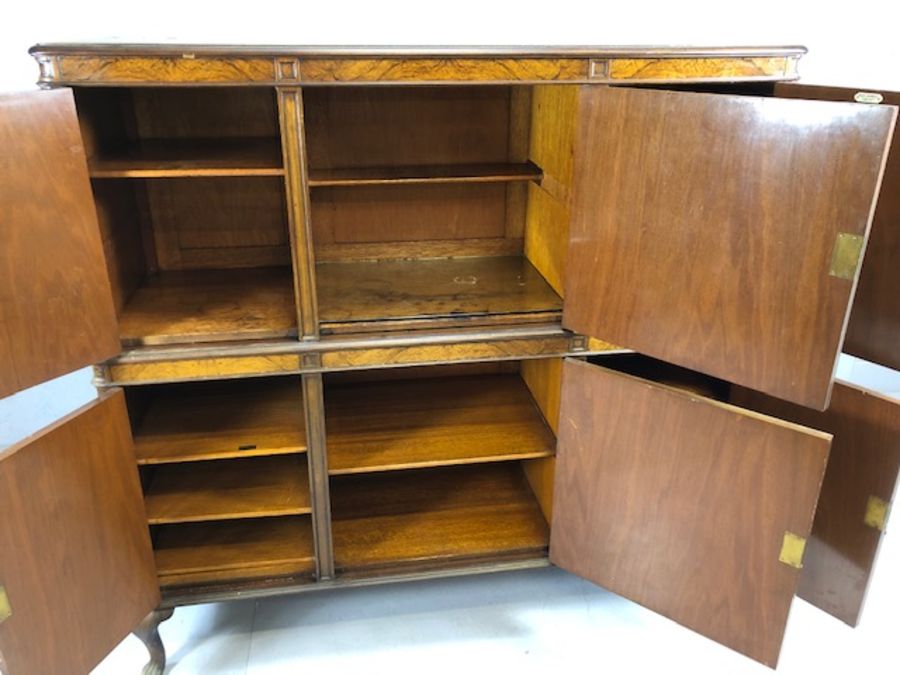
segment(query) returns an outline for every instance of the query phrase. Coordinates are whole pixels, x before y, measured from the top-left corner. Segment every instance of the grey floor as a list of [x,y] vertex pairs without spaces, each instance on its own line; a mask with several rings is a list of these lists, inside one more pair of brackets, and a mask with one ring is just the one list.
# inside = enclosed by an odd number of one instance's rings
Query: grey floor
[[[618,673],[763,674],[771,671],[672,622],[560,570],[549,568],[476,577],[361,588],[180,608],[160,630],[169,653],[169,673],[175,675],[212,674],[327,673],[331,675],[388,672],[397,675],[453,671],[467,673]],[[783,675],[805,675],[809,673],[900,673],[900,613],[900,537],[886,536],[862,625],[853,630],[800,600],[794,601],[778,672]],[[0,448],[36,430],[94,397],[87,370],[0,401]],[[837,375],[900,397],[900,374],[844,357]],[[95,675],[138,674],[147,657],[141,644],[130,636],[95,671]]]

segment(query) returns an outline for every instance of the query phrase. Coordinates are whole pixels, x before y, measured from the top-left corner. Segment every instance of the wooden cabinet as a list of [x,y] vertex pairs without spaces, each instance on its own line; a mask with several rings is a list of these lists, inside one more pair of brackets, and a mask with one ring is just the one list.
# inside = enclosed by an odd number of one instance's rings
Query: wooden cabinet
[[[779,99],[782,89],[716,94],[716,84],[792,80],[801,49],[587,49],[418,51],[49,45],[34,48],[47,91],[0,97],[3,170],[2,324],[0,393],[7,394],[93,362],[100,400],[0,456],[3,511],[23,515],[0,532],[0,650],[8,672],[83,672],[134,627],[162,661],[156,625],[181,604],[357,584],[558,564],[766,664],[776,664],[794,592],[854,623],[900,465],[898,404],[832,383],[897,113],[890,105]],[[48,543],[73,564],[45,570],[34,554]],[[75,622],[84,627],[76,649],[61,651]],[[115,621],[78,622],[79,611],[115,616]]]

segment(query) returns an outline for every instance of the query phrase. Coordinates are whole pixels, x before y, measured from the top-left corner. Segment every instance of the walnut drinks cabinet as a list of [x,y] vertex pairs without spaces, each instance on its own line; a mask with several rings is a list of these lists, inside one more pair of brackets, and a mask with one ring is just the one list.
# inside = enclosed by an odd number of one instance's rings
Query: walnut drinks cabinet
[[9,675],[86,672],[132,629],[146,641],[153,657],[147,672],[160,672],[165,657],[156,628],[175,606],[205,601],[556,564],[773,667],[795,592],[851,625],[858,617],[900,464],[900,415],[897,403],[832,379],[846,333],[846,351],[898,367],[898,157],[889,162],[896,96],[792,85],[802,48],[684,49],[522,48],[436,49],[45,45],[33,48],[45,90],[0,96],[2,199],[0,396],[94,363],[99,399],[8,450],[0,460],[0,658]]

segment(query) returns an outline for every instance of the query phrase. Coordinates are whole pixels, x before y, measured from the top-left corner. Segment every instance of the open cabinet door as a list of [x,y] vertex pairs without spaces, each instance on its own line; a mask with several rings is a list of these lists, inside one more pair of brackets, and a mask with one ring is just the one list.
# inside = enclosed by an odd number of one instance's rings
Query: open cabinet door
[[896,114],[892,107],[653,90],[583,86],[580,90],[570,237],[566,266],[563,326],[673,363],[811,407],[825,409],[858,273],[858,260],[864,247]]
[[564,365],[549,559],[557,565],[632,600],[710,638],[774,668],[801,566],[802,542],[809,534],[830,445],[830,436],[683,391],[579,361],[567,360]]
[[0,651],[5,675],[86,674],[159,603],[160,595],[122,390],[113,390],[67,417],[0,454],[0,606],[9,611],[0,613]]
[[120,349],[115,312],[71,89],[0,95],[0,255],[0,397],[116,355]]
[[[900,371],[900,261],[900,133],[895,133],[874,215],[871,233],[848,326],[844,347],[845,352]],[[863,90],[785,83],[775,85],[775,94],[780,97],[820,100],[857,101],[876,106],[900,105],[900,92]]]
[[900,402],[839,380],[835,385],[830,407],[823,413],[797,406],[741,388],[734,388],[731,399],[737,404],[834,434],[831,452],[798,589],[799,596],[854,627],[858,622],[900,474]]

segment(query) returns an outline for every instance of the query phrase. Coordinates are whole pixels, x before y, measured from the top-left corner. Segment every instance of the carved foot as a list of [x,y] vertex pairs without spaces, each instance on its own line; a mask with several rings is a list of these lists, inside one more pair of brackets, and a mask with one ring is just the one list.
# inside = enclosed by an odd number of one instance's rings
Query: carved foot
[[166,663],[166,656],[165,649],[159,634],[159,625],[172,616],[175,608],[155,609],[139,624],[134,633],[145,645],[149,653],[150,659],[142,671],[142,675],[163,675]]

